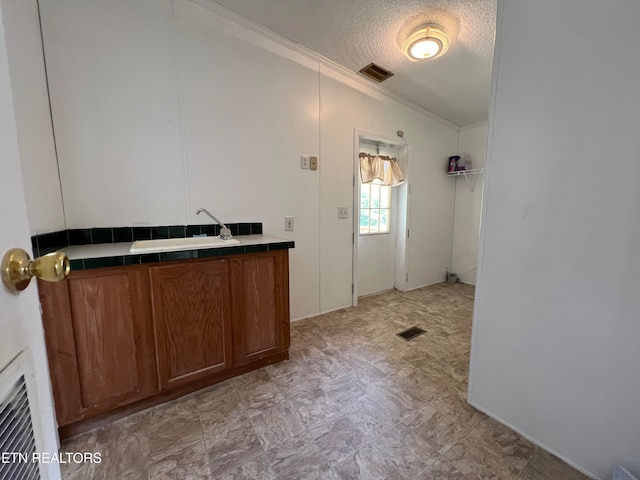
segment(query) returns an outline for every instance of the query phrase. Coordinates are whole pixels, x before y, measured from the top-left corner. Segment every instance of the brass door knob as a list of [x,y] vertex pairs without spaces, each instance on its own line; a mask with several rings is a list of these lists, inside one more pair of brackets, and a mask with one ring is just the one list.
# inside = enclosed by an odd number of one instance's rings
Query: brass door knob
[[29,284],[32,277],[36,277],[46,281],[57,282],[62,280],[68,276],[70,269],[69,259],[65,253],[61,252],[56,252],[45,255],[32,261],[27,252],[21,249],[12,249],[6,252],[2,260],[1,269],[2,280],[5,288],[11,292],[18,292],[24,290]]

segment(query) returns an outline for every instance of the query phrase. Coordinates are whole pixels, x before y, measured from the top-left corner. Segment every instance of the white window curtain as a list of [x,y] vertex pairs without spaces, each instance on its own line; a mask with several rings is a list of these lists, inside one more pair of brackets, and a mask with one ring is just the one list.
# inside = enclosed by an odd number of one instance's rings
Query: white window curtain
[[390,186],[395,187],[400,185],[405,182],[403,174],[399,166],[396,158],[378,155],[373,155],[365,153],[359,153],[360,167],[360,171],[361,179],[363,184],[370,183],[377,179],[381,182],[380,184],[384,186]]

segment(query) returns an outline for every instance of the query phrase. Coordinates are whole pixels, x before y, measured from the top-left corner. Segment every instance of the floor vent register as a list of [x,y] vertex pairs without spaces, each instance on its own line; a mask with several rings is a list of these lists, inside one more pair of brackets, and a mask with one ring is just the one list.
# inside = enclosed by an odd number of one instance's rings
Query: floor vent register
[[402,338],[407,341],[411,340],[416,337],[422,334],[426,333],[425,330],[415,326],[412,327],[407,329],[401,332],[396,334],[398,336]]

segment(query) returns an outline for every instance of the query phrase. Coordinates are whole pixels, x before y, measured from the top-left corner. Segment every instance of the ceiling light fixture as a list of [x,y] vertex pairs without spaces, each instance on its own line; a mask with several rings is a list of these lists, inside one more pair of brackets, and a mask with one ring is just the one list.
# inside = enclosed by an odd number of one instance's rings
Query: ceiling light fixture
[[449,38],[439,26],[435,25],[424,25],[410,35],[403,44],[402,49],[403,54],[411,61],[419,61],[427,59],[431,59],[439,57],[447,51],[449,44]]

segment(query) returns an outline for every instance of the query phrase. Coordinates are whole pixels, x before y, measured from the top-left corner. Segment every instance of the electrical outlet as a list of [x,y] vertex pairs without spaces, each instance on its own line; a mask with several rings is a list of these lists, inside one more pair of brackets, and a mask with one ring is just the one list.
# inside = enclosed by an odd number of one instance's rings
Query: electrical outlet
[[310,170],[317,170],[318,168],[318,158],[314,156],[311,156],[310,159]]
[[348,217],[348,207],[338,207],[338,219],[347,219]]
[[294,217],[286,216],[285,219],[285,231],[294,231]]
[[309,169],[309,156],[301,156],[300,159],[301,165],[301,169]]

